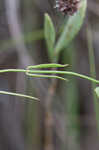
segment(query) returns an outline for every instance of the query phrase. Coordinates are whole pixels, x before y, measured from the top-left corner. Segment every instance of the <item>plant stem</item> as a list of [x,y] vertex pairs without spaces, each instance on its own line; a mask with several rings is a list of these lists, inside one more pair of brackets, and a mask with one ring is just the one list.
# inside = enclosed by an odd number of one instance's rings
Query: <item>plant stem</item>
[[0,94],[9,95],[21,97],[31,99],[39,101],[39,99],[38,98],[27,95],[26,95],[19,93],[10,92],[4,91],[0,91]]
[[27,73],[28,71],[28,75],[30,73],[32,77],[32,72],[34,77],[34,74],[35,76],[36,77],[35,73],[36,74],[58,74],[69,75],[79,77],[83,79],[85,79],[93,82],[97,84],[99,84],[99,80],[97,80],[91,77],[84,75],[74,72],[68,71],[64,71],[50,70],[34,70],[20,69],[2,69],[1,71],[0,69],[0,73],[13,72],[20,72]]
[[[95,64],[94,53],[93,45],[92,34],[91,27],[89,23],[87,23],[87,29],[86,27],[87,31],[87,35],[88,47],[89,57],[90,71],[90,75],[95,78],[96,78]],[[96,83],[94,83],[96,82],[92,83],[92,91],[94,102],[95,111],[96,115],[96,119],[97,123],[98,132],[99,134],[99,101],[98,103],[97,98],[94,92],[94,90],[96,87]]]
[[60,71],[52,70],[54,71],[46,70],[42,71],[44,70],[35,70],[31,71],[31,70],[28,72],[33,73],[38,73],[51,74],[58,74],[69,75],[79,77],[83,79],[86,79],[95,83],[99,84],[99,80],[97,80],[91,77],[84,75],[74,72],[68,71]]
[[2,69],[1,71],[0,69],[0,73],[4,73],[11,72],[24,72],[25,74],[26,70],[24,69]]

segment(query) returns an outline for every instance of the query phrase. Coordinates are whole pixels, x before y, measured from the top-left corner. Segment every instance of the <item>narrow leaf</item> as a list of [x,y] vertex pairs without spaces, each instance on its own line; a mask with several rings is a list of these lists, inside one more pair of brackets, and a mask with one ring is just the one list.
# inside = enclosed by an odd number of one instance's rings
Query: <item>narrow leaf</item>
[[51,63],[49,64],[42,64],[30,66],[27,67],[27,71],[29,69],[36,69],[40,68],[38,69],[49,68],[57,68],[61,67],[59,68],[64,67],[70,66],[67,64],[64,65],[60,64]]
[[56,44],[55,51],[56,56],[63,48],[66,48],[71,41],[76,35],[80,29],[83,22],[86,10],[87,2],[87,0],[81,0],[79,10],[72,16],[70,16],[65,26],[64,25],[64,29],[59,39]]
[[45,18],[44,27],[44,32],[46,43],[47,45],[49,58],[50,58],[52,62],[53,59],[53,53],[54,49],[55,37],[55,31],[54,26],[50,17],[48,14],[45,14]]

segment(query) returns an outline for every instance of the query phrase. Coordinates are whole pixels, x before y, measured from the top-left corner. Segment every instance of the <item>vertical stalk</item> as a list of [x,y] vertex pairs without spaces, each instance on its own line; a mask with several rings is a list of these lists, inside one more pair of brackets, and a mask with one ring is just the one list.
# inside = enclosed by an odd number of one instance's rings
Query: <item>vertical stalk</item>
[[[52,107],[53,99],[55,92],[57,84],[57,80],[55,79],[51,79],[51,83],[48,89],[48,91],[47,95],[45,99],[45,137],[44,150],[54,150],[53,139],[53,127],[54,123],[53,118]],[[56,57],[54,54],[53,57],[54,55],[52,63],[56,63],[58,62],[59,54],[58,52]]]
[[[94,52],[93,45],[92,32],[90,24],[88,22],[87,26],[86,31],[87,29],[87,37],[88,47],[89,57],[90,71],[90,75],[95,78],[96,78],[95,63]],[[94,90],[96,87],[96,83],[93,83],[92,81],[92,93],[94,101],[94,106],[96,115],[97,127],[99,133],[99,103],[94,92]]]
[[[69,77],[70,81],[66,88],[65,87],[66,92],[65,99],[66,103],[65,101],[65,108],[66,112],[65,113],[65,117],[67,114],[66,122],[67,122],[69,123],[67,126],[67,123],[66,124],[66,130],[68,131],[67,135],[68,145],[67,143],[68,149],[69,150],[78,150],[80,149],[79,140],[80,131],[79,124],[79,119],[78,115],[79,117],[78,111],[79,107],[78,100],[78,93],[77,84],[75,79],[71,77]],[[75,49],[76,51],[74,43],[72,42],[70,46],[65,50],[64,55],[64,63],[67,63],[72,65],[72,70],[76,69],[75,68],[76,60],[76,54]],[[63,149],[65,150],[66,148],[66,143]]]

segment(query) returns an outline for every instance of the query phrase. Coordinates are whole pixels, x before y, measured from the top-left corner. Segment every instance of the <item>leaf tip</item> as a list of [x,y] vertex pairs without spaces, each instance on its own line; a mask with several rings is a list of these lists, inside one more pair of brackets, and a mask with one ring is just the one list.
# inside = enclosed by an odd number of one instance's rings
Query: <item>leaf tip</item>
[[96,87],[94,90],[98,98],[99,98],[99,87]]

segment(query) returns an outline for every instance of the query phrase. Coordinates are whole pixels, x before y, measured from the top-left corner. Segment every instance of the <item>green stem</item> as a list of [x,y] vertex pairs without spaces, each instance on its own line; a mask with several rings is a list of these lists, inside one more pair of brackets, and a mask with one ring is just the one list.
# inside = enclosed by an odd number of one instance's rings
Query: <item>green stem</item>
[[[28,71],[28,75],[30,73],[32,77],[32,72],[34,77],[34,74],[58,74],[69,75],[79,77],[93,82],[99,84],[99,80],[97,80],[91,77],[77,73],[69,71],[63,71],[49,70],[33,70],[19,69],[2,69],[4,70],[0,70],[0,73],[13,72],[22,72],[27,73]],[[35,76],[36,78],[36,75]]]
[[2,69],[1,71],[0,69],[0,73],[4,73],[11,72],[24,72],[25,74],[26,70],[24,69]]
[[39,100],[38,98],[27,95],[26,95],[19,93],[10,92],[4,91],[0,91],[0,94],[9,95],[21,97],[31,99],[40,101]]
[[34,71],[28,70],[30,73],[38,73],[43,74],[41,73],[48,74],[58,74],[69,75],[78,77],[89,80],[95,83],[99,84],[99,80],[97,80],[91,77],[88,77],[88,76],[77,73],[69,71],[59,71],[53,70],[55,71],[46,70],[42,71],[44,70],[32,70]]
[[[92,36],[93,38],[91,27],[89,23],[87,23],[87,29],[86,27],[87,33],[87,37],[88,47],[89,57],[90,71],[90,75],[94,78],[96,78],[95,63],[94,50],[93,45],[93,41]],[[96,83],[92,83],[92,94],[94,102],[95,113],[96,117],[96,120],[98,132],[99,135],[99,104],[97,100],[96,94],[95,94],[94,90],[96,87]]]

